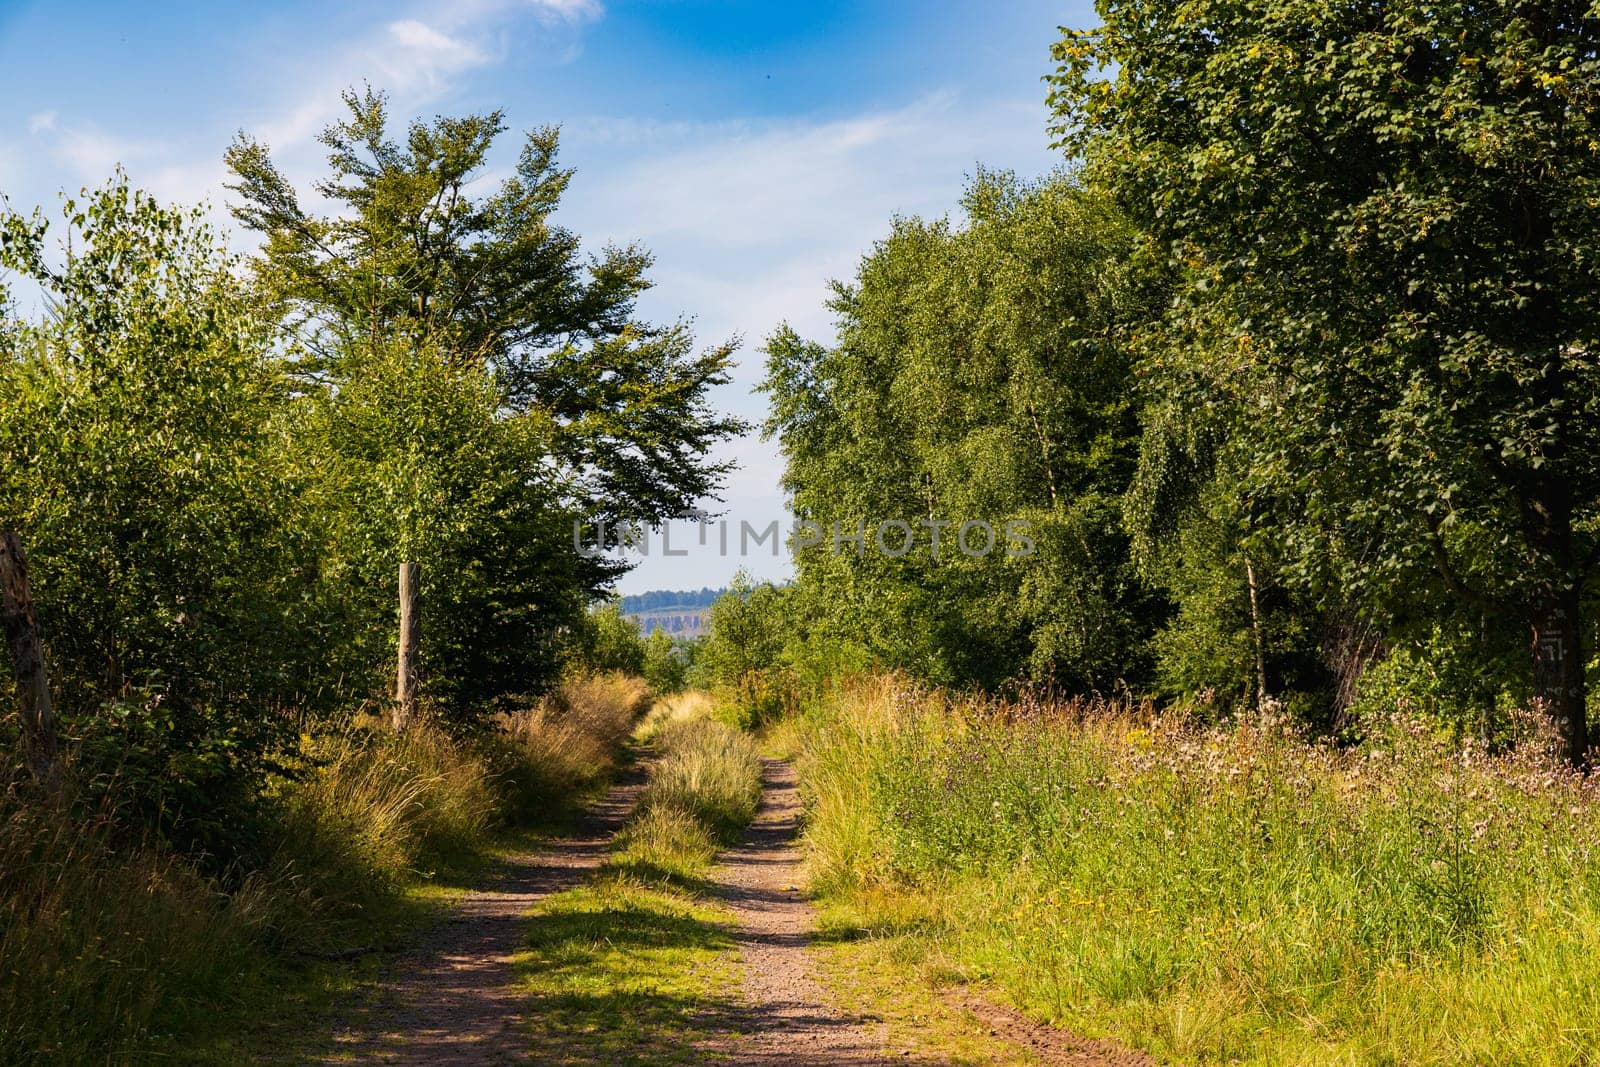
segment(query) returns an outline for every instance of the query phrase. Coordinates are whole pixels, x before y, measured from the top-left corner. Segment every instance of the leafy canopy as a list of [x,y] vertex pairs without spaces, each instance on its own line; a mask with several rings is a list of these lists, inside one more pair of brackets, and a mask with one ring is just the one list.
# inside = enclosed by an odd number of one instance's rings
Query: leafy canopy
[[502,113],[410,123],[402,142],[391,139],[385,98],[369,90],[345,94],[348,116],[323,131],[330,173],[314,190],[334,206],[326,215],[309,211],[272,161],[268,147],[241,135],[227,152],[236,219],[265,238],[255,269],[258,285],[305,355],[300,368],[312,377],[347,376],[346,362],[363,351],[396,342],[433,351],[452,365],[488,368],[508,409],[540,413],[551,423],[550,454],[565,470],[583,509],[596,518],[653,521],[682,512],[715,490],[728,465],[708,458],[714,444],[743,430],[742,422],[711,410],[706,390],[726,382],[731,343],[698,353],[685,323],[656,327],[635,318],[636,299],[648,286],[649,254],[637,246],[609,247],[597,256],[583,257],[578,237],[552,220],[573,173],[557,165],[558,130],[548,126],[528,133],[510,176],[486,197],[470,193],[505,125]]

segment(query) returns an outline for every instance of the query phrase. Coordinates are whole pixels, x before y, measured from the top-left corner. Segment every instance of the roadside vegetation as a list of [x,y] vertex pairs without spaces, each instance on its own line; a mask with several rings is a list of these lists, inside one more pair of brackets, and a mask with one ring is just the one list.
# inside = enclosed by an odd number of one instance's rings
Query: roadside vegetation
[[1564,768],[1556,739],[1535,719],[1519,744],[1498,753],[1457,745],[1413,717],[1389,716],[1368,724],[1369,740],[1347,749],[1308,739],[1283,721],[1209,726],[1182,711],[1098,700],[1010,701],[953,695],[881,677],[845,688],[806,722],[801,763],[810,801],[806,840],[813,885],[827,904],[831,936],[869,942],[874,958],[934,986],[969,982],[1061,1027],[1134,1044],[1174,1062],[1584,1063],[1600,1041],[1600,796],[1593,779]]
[[274,798],[275,822],[265,832],[260,867],[213,872],[171,849],[128,841],[126,824],[114,810],[85,826],[69,795],[45,804],[14,788],[0,810],[0,863],[7,889],[0,917],[0,1007],[8,1021],[0,1040],[4,1062],[121,1060],[168,1053],[226,1063],[292,1035],[272,1032],[266,1008],[292,998],[294,1019],[320,1008],[349,976],[332,962],[358,957],[397,936],[427,913],[425,900],[414,893],[481,860],[513,830],[519,837],[558,829],[611,773],[620,750],[649,698],[638,679],[609,676],[571,681],[524,709],[504,713],[500,730],[462,739],[427,725],[396,735],[380,721],[354,721],[335,733],[305,739],[303,771]]
[[544,1063],[694,1064],[702,1061],[695,1040],[728,1031],[738,1009],[731,935],[724,912],[707,894],[706,878],[720,849],[734,843],[754,814],[761,795],[761,761],[748,734],[708,717],[711,705],[702,694],[688,693],[658,703],[641,724],[637,735],[651,750],[648,777],[634,811],[614,842],[613,851],[589,885],[545,899],[531,916],[528,953],[518,962],[536,1002],[535,1062]]
[[[578,237],[550,219],[573,174],[558,164],[554,130],[534,130],[493,192],[467,194],[506,126],[498,113],[394,126],[381,93],[346,94],[344,118],[323,132],[329,167],[317,189],[338,204],[321,216],[276,169],[269,149],[243,136],[226,154],[232,216],[262,243],[244,260],[204,211],[160,203],[118,174],[46,211],[0,210],[0,526],[7,653],[0,662],[0,1061],[124,1062],[164,1054],[236,1062],[256,1025],[301,1016],[322,991],[350,981],[350,965],[414,919],[422,890],[479,861],[504,833],[554,829],[608,775],[649,691],[629,670],[677,689],[678,650],[633,640],[622,664],[592,609],[628,564],[574,551],[573,522],[658,522],[713,490],[726,467],[706,453],[742,425],[707,408],[706,392],[723,379],[731,348],[699,349],[685,325],[655,326],[634,313],[650,260],[636,245],[587,256]],[[400,573],[418,574],[416,645],[397,639]],[[420,684],[396,687],[397,654],[403,650]]]

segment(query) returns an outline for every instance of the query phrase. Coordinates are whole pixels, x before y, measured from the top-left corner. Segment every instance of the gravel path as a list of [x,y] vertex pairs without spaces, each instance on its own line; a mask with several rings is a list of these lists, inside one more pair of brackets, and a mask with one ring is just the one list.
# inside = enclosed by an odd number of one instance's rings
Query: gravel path
[[485,886],[472,890],[452,906],[449,917],[419,946],[394,963],[383,995],[356,1017],[346,1018],[335,1037],[337,1051],[324,1062],[435,1065],[488,1065],[526,1062],[530,1045],[525,998],[517,989],[513,960],[526,938],[525,914],[542,898],[581,885],[606,856],[610,841],[635,804],[647,771],[636,763],[585,816],[574,834],[537,851],[507,858]]
[[889,1056],[883,1051],[884,1027],[878,1019],[839,1011],[817,978],[808,945],[815,921],[814,910],[800,891],[800,857],[796,844],[802,811],[794,769],[787,761],[764,760],[765,790],[762,805],[740,844],[727,852],[713,877],[716,893],[735,914],[747,1011],[740,1021],[740,1034],[715,1043],[712,1050],[740,1064],[795,1066],[933,1062],[906,1056]]

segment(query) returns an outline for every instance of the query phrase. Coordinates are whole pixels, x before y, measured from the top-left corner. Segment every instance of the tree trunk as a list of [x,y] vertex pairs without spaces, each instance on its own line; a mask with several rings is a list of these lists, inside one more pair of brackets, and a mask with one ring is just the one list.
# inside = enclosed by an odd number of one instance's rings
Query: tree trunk
[[420,565],[416,563],[401,563],[399,570],[399,595],[400,609],[397,675],[393,716],[393,724],[396,730],[406,729],[414,720],[417,708],[420,587]]
[[55,721],[24,553],[19,538],[14,533],[0,533],[0,611],[17,681],[24,753],[31,770],[39,780],[48,782],[54,779],[57,749]]
[[1554,724],[1566,757],[1574,766],[1584,766],[1588,745],[1586,711],[1586,690],[1579,589],[1575,581],[1558,586],[1547,586],[1537,591],[1531,607],[1530,642],[1533,665],[1533,688],[1535,699]]
[[1245,564],[1248,587],[1255,659],[1257,708],[1258,713],[1265,713],[1270,699],[1267,684],[1263,631],[1261,623],[1257,582],[1252,562],[1246,557]]

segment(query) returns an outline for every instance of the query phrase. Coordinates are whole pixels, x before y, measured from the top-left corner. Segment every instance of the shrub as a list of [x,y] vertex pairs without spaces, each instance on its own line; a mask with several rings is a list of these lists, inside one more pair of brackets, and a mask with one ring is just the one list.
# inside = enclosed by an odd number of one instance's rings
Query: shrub
[[[68,759],[63,792],[54,798],[37,795],[17,768],[0,767],[0,1014],[0,1063],[121,1061],[180,1047],[187,1059],[204,1037],[227,1023],[226,1006],[261,998],[261,989],[308,981],[301,957],[370,940],[405,915],[399,894],[438,867],[470,858],[501,826],[559,819],[615,766],[616,753],[649,699],[642,681],[617,676],[570,680],[535,706],[503,716],[501,732],[455,738],[433,725],[395,734],[374,719],[358,718],[334,732],[303,736],[289,763],[297,771],[264,806],[260,867],[203,871],[192,859],[129,835],[133,820],[118,812],[119,780],[100,781],[92,793],[81,788],[76,763]],[[142,803],[144,791],[132,789],[127,803]]]

